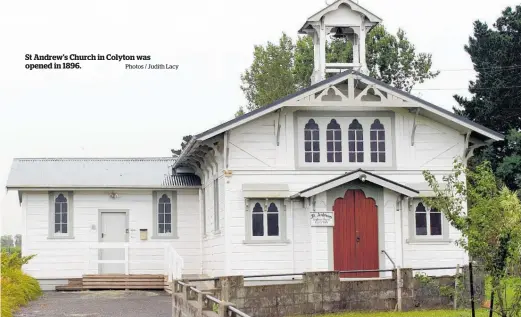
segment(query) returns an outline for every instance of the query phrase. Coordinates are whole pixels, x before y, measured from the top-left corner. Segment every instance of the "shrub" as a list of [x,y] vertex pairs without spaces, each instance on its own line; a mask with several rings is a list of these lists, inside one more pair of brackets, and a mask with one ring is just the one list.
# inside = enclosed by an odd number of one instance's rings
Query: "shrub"
[[31,300],[35,299],[42,294],[42,292],[38,282],[33,278],[22,272],[22,266],[34,257],[34,255],[22,257],[19,252],[9,253],[3,250],[1,256],[1,317],[11,317],[13,312],[21,306],[26,304]]

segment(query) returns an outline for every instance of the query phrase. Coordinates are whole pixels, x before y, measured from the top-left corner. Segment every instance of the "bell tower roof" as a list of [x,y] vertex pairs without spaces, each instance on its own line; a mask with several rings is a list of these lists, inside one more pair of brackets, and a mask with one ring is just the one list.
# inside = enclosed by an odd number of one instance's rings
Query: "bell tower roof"
[[[300,34],[307,34],[306,29],[308,29],[313,22],[319,22],[323,17],[327,15],[330,20],[345,19],[344,23],[358,25],[357,21],[350,21],[349,17],[353,18],[353,13],[357,12],[365,17],[366,21],[375,25],[382,22],[382,19],[358,4],[351,0],[337,0],[321,10],[309,17],[305,24],[303,25],[299,31]],[[343,11],[341,5],[347,6]],[[359,17],[356,17],[358,21]]]

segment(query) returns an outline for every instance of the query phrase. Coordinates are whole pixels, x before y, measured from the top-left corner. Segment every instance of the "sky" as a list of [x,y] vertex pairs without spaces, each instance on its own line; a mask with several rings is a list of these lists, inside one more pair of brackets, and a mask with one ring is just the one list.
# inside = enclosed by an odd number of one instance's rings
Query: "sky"
[[[295,39],[298,30],[308,17],[325,6],[324,0],[219,0],[179,1],[93,0],[86,2],[62,0],[1,1],[0,11],[0,188],[1,234],[15,234],[21,232],[21,215],[16,192],[5,192],[5,186],[13,157],[84,157],[171,156],[170,148],[178,148],[183,135],[196,134],[232,118],[238,107],[246,103],[240,87],[240,75],[252,62],[254,45],[277,41],[283,31]],[[475,75],[470,59],[463,48],[473,30],[473,22],[478,19],[492,24],[506,6],[516,6],[516,1],[450,0],[425,1],[409,0],[358,0],[359,4],[383,19],[383,23],[393,34],[401,27],[419,52],[433,53],[433,69],[442,71],[438,77],[416,87],[414,94],[447,109],[456,105],[452,96],[457,93],[467,95],[466,88]],[[74,54],[80,55],[99,54],[151,55],[151,63],[176,64],[179,70],[126,70],[123,61],[82,61],[82,69],[52,70],[26,70],[25,54]]]

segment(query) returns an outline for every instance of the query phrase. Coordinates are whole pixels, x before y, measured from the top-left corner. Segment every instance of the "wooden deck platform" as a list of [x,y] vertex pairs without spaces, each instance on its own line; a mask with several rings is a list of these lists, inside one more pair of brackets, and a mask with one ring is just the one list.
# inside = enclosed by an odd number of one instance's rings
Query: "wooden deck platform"
[[164,290],[170,288],[166,280],[166,276],[162,275],[130,274],[132,275],[116,274],[109,274],[105,275],[99,274],[101,275],[85,275],[81,278],[77,278],[69,279],[67,285],[59,286],[55,287],[57,291],[71,291],[94,290]]

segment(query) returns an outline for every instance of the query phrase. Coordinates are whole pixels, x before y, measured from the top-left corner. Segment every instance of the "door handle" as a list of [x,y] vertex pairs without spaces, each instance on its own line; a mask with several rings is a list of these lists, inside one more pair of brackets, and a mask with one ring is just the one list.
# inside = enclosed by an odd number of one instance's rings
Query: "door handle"
[[359,232],[356,232],[356,242],[360,242],[360,239]]
[[101,233],[101,238],[104,238],[104,233]]
[[125,231],[125,233],[129,234],[127,233],[129,233],[129,229],[127,228]]

